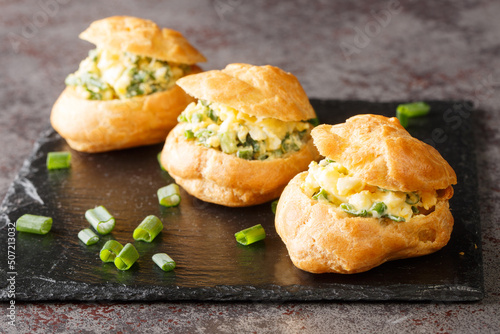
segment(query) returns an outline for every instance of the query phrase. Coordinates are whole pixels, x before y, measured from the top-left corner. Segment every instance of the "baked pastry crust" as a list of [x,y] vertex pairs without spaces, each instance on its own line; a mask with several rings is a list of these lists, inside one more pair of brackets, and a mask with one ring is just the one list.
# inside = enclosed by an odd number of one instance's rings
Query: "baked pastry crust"
[[313,273],[333,273],[352,274],[366,271],[387,261],[430,254],[444,247],[449,240],[453,226],[453,218],[449,209],[448,198],[451,194],[447,192],[439,198],[434,211],[426,215],[418,215],[406,222],[394,222],[388,219],[366,218],[349,215],[337,207],[311,199],[300,188],[308,172],[303,172],[293,178],[282,193],[277,208],[275,220],[276,229],[286,246],[291,260],[297,268]]
[[140,96],[128,99],[119,99],[99,101],[83,99],[78,96],[73,87],[67,87],[61,94],[53,107],[50,118],[53,127],[67,142],[70,147],[79,151],[93,153],[133,147],[158,143],[164,141],[167,134],[177,123],[177,117],[194,99],[183,92],[180,87],[175,86],[168,90],[148,95]]
[[457,180],[455,172],[438,151],[431,146],[413,137],[402,127],[397,118],[388,118],[378,115],[365,114],[348,118],[345,123],[334,125],[319,125],[310,132],[321,155],[338,162],[349,170],[353,175],[369,184],[390,190],[407,192],[421,190],[421,191],[441,189],[445,189],[452,184],[456,184]]
[[336,161],[345,167],[358,178],[369,184],[390,190],[406,192],[436,190],[438,195],[435,207],[425,214],[419,214],[404,222],[396,222],[386,218],[361,217],[350,215],[338,207],[329,203],[315,200],[306,195],[301,188],[309,172],[301,173],[294,177],[284,190],[278,203],[275,220],[275,227],[287,248],[291,259],[295,266],[303,270],[314,273],[339,273],[348,274],[366,271],[387,261],[424,255],[437,251],[446,245],[450,238],[454,221],[449,208],[449,200],[453,195],[452,184],[456,184],[456,175],[451,167],[434,148],[410,136],[396,118],[388,118],[376,115],[359,115],[348,119],[345,123],[334,125],[320,125],[313,129],[311,134],[321,155]]
[[182,34],[174,30],[165,28],[161,29],[152,21],[128,16],[115,16],[95,21],[84,31],[78,36],[82,39],[92,43],[98,47],[112,50],[128,52],[140,55],[167,61],[191,65],[200,62],[205,62],[206,58],[185,39]]
[[223,104],[250,115],[258,117],[270,117],[285,121],[303,121],[317,117],[305,92],[296,77],[276,67],[268,65],[264,66],[254,66],[247,64],[236,63],[227,65],[224,70],[214,70],[201,73],[195,76],[188,76],[178,80],[177,84],[189,94],[195,98]]
[[318,153],[312,142],[312,138],[298,151],[283,158],[266,161],[240,159],[232,155],[226,154],[219,150],[198,145],[194,141],[186,139],[184,135],[184,127],[181,122],[169,133],[161,155],[161,162],[164,167],[175,180],[180,185],[190,194],[204,201],[232,207],[239,207],[260,204],[279,197],[285,186],[294,175],[306,169],[310,162],[318,158]]
[[[168,90],[126,99],[100,100],[90,100],[78,97],[73,87],[67,87],[61,94],[53,106],[50,118],[53,127],[68,143],[75,150],[92,153],[152,144],[164,141],[168,133],[176,125],[178,116],[193,99],[176,85]],[[80,38],[95,43],[98,47],[129,52],[140,55],[183,64],[192,64],[207,60],[179,33],[169,29],[161,29],[152,21],[126,16],[116,16],[93,22],[88,29],[81,33]],[[195,65],[191,65],[191,74],[200,73],[202,69]]]

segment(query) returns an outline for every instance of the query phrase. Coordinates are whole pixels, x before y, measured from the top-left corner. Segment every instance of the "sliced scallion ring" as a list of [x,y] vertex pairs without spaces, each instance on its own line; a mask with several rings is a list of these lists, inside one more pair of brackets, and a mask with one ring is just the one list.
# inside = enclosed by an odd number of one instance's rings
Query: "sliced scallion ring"
[[417,117],[426,115],[430,112],[430,107],[427,103],[423,102],[415,102],[413,103],[401,104],[397,106],[396,111],[396,116],[400,122],[403,127],[407,127],[409,118]]
[[359,210],[359,211],[354,208],[354,206],[348,203],[342,203],[340,206],[341,209],[345,212],[352,215],[357,216],[364,217],[368,216],[368,214],[367,210]]
[[405,202],[408,204],[412,205],[416,204],[420,201],[420,197],[417,193],[413,192],[409,192],[407,193],[406,194],[406,198]]
[[98,242],[99,240],[99,238],[91,229],[87,228],[82,230],[78,233],[78,238],[86,245],[92,245]]
[[161,162],[161,156],[162,152],[159,152],[157,155],[157,160],[159,164],[161,169],[164,171],[166,171],[166,170],[163,166]]
[[136,262],[139,257],[139,254],[135,248],[131,243],[127,243],[120,252],[114,260],[114,263],[116,267],[120,270],[127,270]]
[[276,214],[276,211],[279,200],[276,200],[271,203],[271,208],[273,213]]
[[386,214],[388,215],[384,216],[396,222],[404,222],[406,221],[404,217],[399,216],[390,214]]
[[47,155],[46,163],[47,169],[51,170],[56,169],[62,169],[69,168],[71,163],[71,156],[70,152],[60,151],[62,152],[49,152]]
[[123,249],[123,245],[118,242],[119,241],[113,240],[108,240],[104,245],[100,252],[100,259],[104,262],[114,262],[114,261],[116,257],[121,251]]
[[157,253],[152,256],[153,261],[164,271],[169,271],[173,270],[176,266],[176,264],[174,260],[169,256],[165,253]]
[[312,198],[316,200],[319,200],[320,198],[324,199],[328,199],[328,193],[322,188],[321,187],[320,191],[315,194],[314,194]]
[[41,216],[29,214],[25,214],[19,218],[16,222],[16,230],[21,232],[25,232],[44,235],[48,233],[51,230],[53,219],[50,217]]
[[385,203],[383,202],[376,202],[371,206],[369,210],[368,210],[371,215],[375,217],[382,217],[385,213],[387,209],[387,207]]
[[181,199],[180,195],[180,191],[178,185],[174,183],[173,183],[169,185],[161,188],[157,190],[157,194],[159,202],[162,206],[168,207],[177,206],[180,204]]
[[85,217],[87,220],[94,228],[97,232],[104,235],[110,233],[113,229],[115,225],[115,221],[114,217],[110,214],[104,206],[99,206],[95,208],[87,210],[85,214]]
[[243,245],[248,245],[258,241],[263,240],[266,236],[265,231],[261,224],[257,224],[257,225],[251,227],[235,233],[235,237],[237,242]]
[[133,233],[133,240],[140,240],[148,242],[152,242],[155,237],[162,231],[163,225],[160,219],[154,215],[150,215],[145,218],[138,226]]

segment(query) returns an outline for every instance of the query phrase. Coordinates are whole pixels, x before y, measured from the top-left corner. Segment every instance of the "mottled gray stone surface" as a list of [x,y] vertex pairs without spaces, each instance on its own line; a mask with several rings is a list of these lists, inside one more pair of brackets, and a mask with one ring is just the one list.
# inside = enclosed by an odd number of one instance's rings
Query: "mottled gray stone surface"
[[261,332],[326,332],[491,333],[500,332],[500,261],[499,257],[500,231],[498,220],[500,213],[500,119],[498,115],[500,102],[500,1],[441,1],[262,1],[244,2],[240,0],[194,1],[92,1],[50,0],[28,1],[0,0],[0,145],[0,198],[4,197],[9,186],[42,130],[47,128],[50,108],[62,89],[65,76],[75,70],[91,46],[76,37],[93,20],[111,15],[128,14],[151,19],[160,24],[183,32],[208,58],[205,69],[221,68],[232,61],[275,65],[296,74],[310,97],[378,101],[432,99],[471,99],[481,111],[476,129],[477,155],[478,160],[486,298],[478,303],[457,304],[433,303],[165,303],[39,303],[16,305],[17,329],[7,325],[5,304],[1,307],[0,331],[27,333],[97,332],[106,329],[116,332],[138,331],[148,333],[170,329],[174,332]]

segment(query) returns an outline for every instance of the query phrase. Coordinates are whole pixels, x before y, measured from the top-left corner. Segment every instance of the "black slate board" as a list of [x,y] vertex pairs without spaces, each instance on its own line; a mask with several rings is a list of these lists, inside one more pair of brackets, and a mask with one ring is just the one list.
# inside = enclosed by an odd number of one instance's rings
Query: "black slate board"
[[[459,179],[451,205],[456,224],[449,244],[439,252],[423,257],[389,262],[368,272],[354,275],[325,274],[315,275],[298,270],[292,265],[285,248],[274,229],[274,217],[269,203],[249,208],[228,208],[203,202],[182,192],[182,202],[179,208],[162,208],[157,204],[156,189],[173,181],[168,174],[160,170],[156,156],[163,146],[158,145],[100,154],[88,154],[72,151],[72,166],[70,170],[47,171],[45,165],[46,154],[51,151],[70,150],[64,140],[51,130],[43,133],[10,188],[0,210],[0,242],[2,246],[0,268],[0,301],[10,300],[13,292],[17,300],[122,300],[149,301],[158,300],[277,301],[346,300],[475,301],[483,298],[483,280],[475,153],[471,122],[474,118],[470,103],[458,101],[429,101],[432,108],[431,115],[411,121],[408,129],[413,136],[433,144],[455,169]],[[142,256],[129,271],[121,272],[111,263],[104,264],[99,260],[98,253],[104,242],[112,237],[123,243],[132,242],[132,231],[145,216],[152,214],[159,216],[164,223],[164,230],[153,243],[133,242]],[[355,101],[311,100],[322,123],[338,123],[355,114],[370,113],[392,116],[398,103],[374,103]],[[88,226],[83,212],[97,205],[104,205],[117,219],[116,229],[94,246],[84,246],[77,238],[78,231]],[[54,221],[52,231],[44,236],[16,233],[15,243],[7,239],[9,227],[24,213],[52,216]],[[268,235],[264,241],[246,247],[235,243],[234,232],[261,222]],[[156,252],[166,252],[177,261],[178,266],[173,272],[163,273],[150,259]],[[8,255],[14,260],[13,267],[8,267]],[[15,277],[15,285],[10,285],[7,278]]]

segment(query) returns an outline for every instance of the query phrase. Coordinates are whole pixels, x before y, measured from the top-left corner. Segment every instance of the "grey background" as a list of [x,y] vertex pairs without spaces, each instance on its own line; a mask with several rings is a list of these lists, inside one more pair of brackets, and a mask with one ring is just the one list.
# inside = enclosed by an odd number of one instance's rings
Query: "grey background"
[[64,87],[64,77],[75,70],[92,46],[76,37],[94,20],[113,15],[131,15],[150,19],[164,27],[170,27],[183,33],[210,61],[202,65],[204,69],[219,69],[232,62],[245,62],[257,65],[271,64],[295,74],[310,97],[378,101],[434,99],[470,99],[479,111],[475,133],[481,213],[486,297],[478,303],[153,303],[29,303],[16,305],[17,329],[7,325],[6,304],[1,307],[0,331],[30,333],[100,332],[104,330],[149,333],[165,330],[182,333],[210,332],[309,333],[393,332],[422,333],[500,333],[500,274],[498,248],[500,241],[500,228],[498,223],[500,190],[500,120],[498,116],[500,73],[500,2],[491,0],[437,1],[263,1],[222,0],[212,1],[94,1],[56,0],[22,1],[0,0],[0,198],[4,197],[9,186],[41,131],[47,128],[51,106]]

